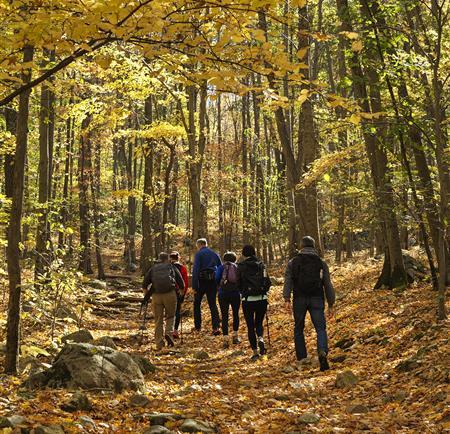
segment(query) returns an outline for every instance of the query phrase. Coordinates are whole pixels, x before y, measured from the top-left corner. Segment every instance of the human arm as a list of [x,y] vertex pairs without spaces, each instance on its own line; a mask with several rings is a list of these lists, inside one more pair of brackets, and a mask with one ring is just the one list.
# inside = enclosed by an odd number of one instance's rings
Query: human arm
[[322,278],[325,295],[328,305],[330,311],[332,309],[335,302],[335,291],[331,281],[331,279],[328,265],[324,262],[323,263],[323,280]]
[[152,282],[152,269],[150,268],[145,275],[143,280],[142,287],[145,296],[149,286]]
[[182,265],[181,270],[180,270],[184,283],[184,293],[185,295],[188,289],[189,285],[189,284],[187,268],[185,265]]
[[291,312],[292,308],[291,305],[291,294],[293,290],[293,278],[292,261],[289,261],[285,271],[284,282],[283,293],[283,297],[285,301],[285,307],[288,312]]
[[219,284],[221,280],[224,269],[224,266],[222,265],[220,265],[216,268],[215,277],[216,284]]

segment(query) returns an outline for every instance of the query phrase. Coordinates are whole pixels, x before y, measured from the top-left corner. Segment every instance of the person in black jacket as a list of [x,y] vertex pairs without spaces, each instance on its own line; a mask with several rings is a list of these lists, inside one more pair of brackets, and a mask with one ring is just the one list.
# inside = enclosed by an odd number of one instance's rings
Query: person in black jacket
[[256,252],[254,246],[246,245],[242,251],[243,260],[238,265],[238,276],[239,286],[242,296],[242,307],[247,326],[249,343],[253,351],[252,360],[256,360],[267,352],[264,341],[263,334],[264,330],[263,325],[264,318],[267,312],[268,302],[268,291],[270,287],[270,280],[267,275],[266,268],[263,262],[256,257]]
[[[309,312],[317,334],[317,348],[321,372],[330,368],[327,360],[328,348],[328,341],[326,328],[325,307],[325,297],[328,304],[328,316],[332,315],[335,298],[335,292],[330,277],[328,265],[319,256],[315,248],[315,240],[309,236],[305,236],[302,240],[302,248],[298,255],[289,261],[285,274],[285,280],[283,293],[287,311],[293,312],[295,321],[294,333],[296,356],[298,361],[307,357],[304,334],[304,330],[306,313]],[[291,304],[291,293],[293,293],[293,308]]]

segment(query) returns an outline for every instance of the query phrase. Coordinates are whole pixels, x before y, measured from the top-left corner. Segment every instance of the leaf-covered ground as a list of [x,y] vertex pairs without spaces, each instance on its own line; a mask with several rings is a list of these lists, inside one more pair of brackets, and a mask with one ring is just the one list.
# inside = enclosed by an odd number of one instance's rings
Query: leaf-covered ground
[[[26,371],[18,378],[0,376],[0,415],[20,414],[24,416],[33,424],[63,424],[67,432],[81,432],[82,428],[75,423],[84,415],[92,419],[97,426],[83,430],[94,432],[142,432],[150,426],[145,414],[156,412],[171,412],[214,423],[219,433],[284,433],[288,432],[353,433],[361,432],[384,433],[442,433],[450,428],[448,389],[448,368],[450,360],[447,323],[437,323],[435,319],[435,295],[427,284],[416,285],[401,293],[371,290],[380,266],[367,260],[334,269],[332,276],[338,293],[336,317],[329,322],[330,358],[342,360],[331,362],[331,371],[319,373],[314,358],[312,364],[296,369],[293,348],[292,318],[283,310],[280,285],[273,288],[269,312],[271,343],[268,356],[252,364],[245,334],[245,325],[241,326],[242,343],[222,350],[222,338],[210,336],[208,326],[201,335],[188,334],[193,324],[190,316],[184,320],[185,340],[169,353],[156,356],[152,350],[152,320],[140,345],[139,319],[133,309],[125,310],[122,316],[118,308],[99,312],[103,317],[89,313],[84,324],[97,337],[108,335],[120,338],[117,342],[120,350],[144,354],[158,367],[157,372],[146,377],[147,394],[151,403],[145,408],[130,407],[129,400],[133,392],[111,393],[88,393],[94,408],[87,412],[68,413],[59,408],[72,395],[70,391],[47,390],[35,392],[22,390],[20,384],[26,376]],[[335,382],[337,373],[350,369],[359,379],[359,383],[348,389],[337,388]],[[40,347],[48,346],[48,336],[38,329],[26,331],[25,342]],[[309,354],[314,355],[315,335],[308,320],[307,330]],[[301,422],[306,412],[318,415],[320,420],[314,423]],[[169,422],[166,426],[176,432],[181,422]],[[209,358],[198,360],[198,351],[207,351]],[[205,300],[204,323],[209,326]]]

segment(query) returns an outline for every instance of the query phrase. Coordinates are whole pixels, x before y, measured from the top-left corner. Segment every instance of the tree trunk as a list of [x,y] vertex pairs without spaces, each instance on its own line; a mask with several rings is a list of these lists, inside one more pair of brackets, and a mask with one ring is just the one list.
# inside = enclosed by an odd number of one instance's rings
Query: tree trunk
[[[9,283],[9,293],[6,342],[6,351],[4,365],[5,372],[9,374],[16,374],[19,349],[20,329],[21,297],[22,286],[21,281],[20,252],[22,213],[24,185],[24,170],[27,151],[28,133],[29,101],[31,90],[24,90],[19,97],[19,104],[17,117],[16,140],[14,159],[14,172],[12,194],[12,201],[8,229],[6,257]],[[31,62],[33,58],[33,47],[25,47],[23,51],[23,64]],[[22,75],[22,80],[25,84],[31,81],[31,70],[25,69]]]

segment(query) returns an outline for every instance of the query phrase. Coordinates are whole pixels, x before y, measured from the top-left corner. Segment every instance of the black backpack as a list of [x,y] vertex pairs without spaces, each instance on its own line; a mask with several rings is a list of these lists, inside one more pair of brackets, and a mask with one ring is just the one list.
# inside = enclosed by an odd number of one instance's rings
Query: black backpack
[[258,260],[254,261],[250,261],[246,260],[238,264],[241,283],[242,293],[243,297],[265,295],[269,291],[271,284],[270,278],[266,275],[264,262]]
[[294,298],[300,295],[307,296],[319,296],[323,297],[323,263],[320,257],[316,255],[299,253],[293,260],[292,265],[294,288]]
[[173,265],[169,263],[159,263],[154,265],[151,272],[152,274],[152,287],[154,293],[167,293],[177,289],[175,274],[175,269]]

